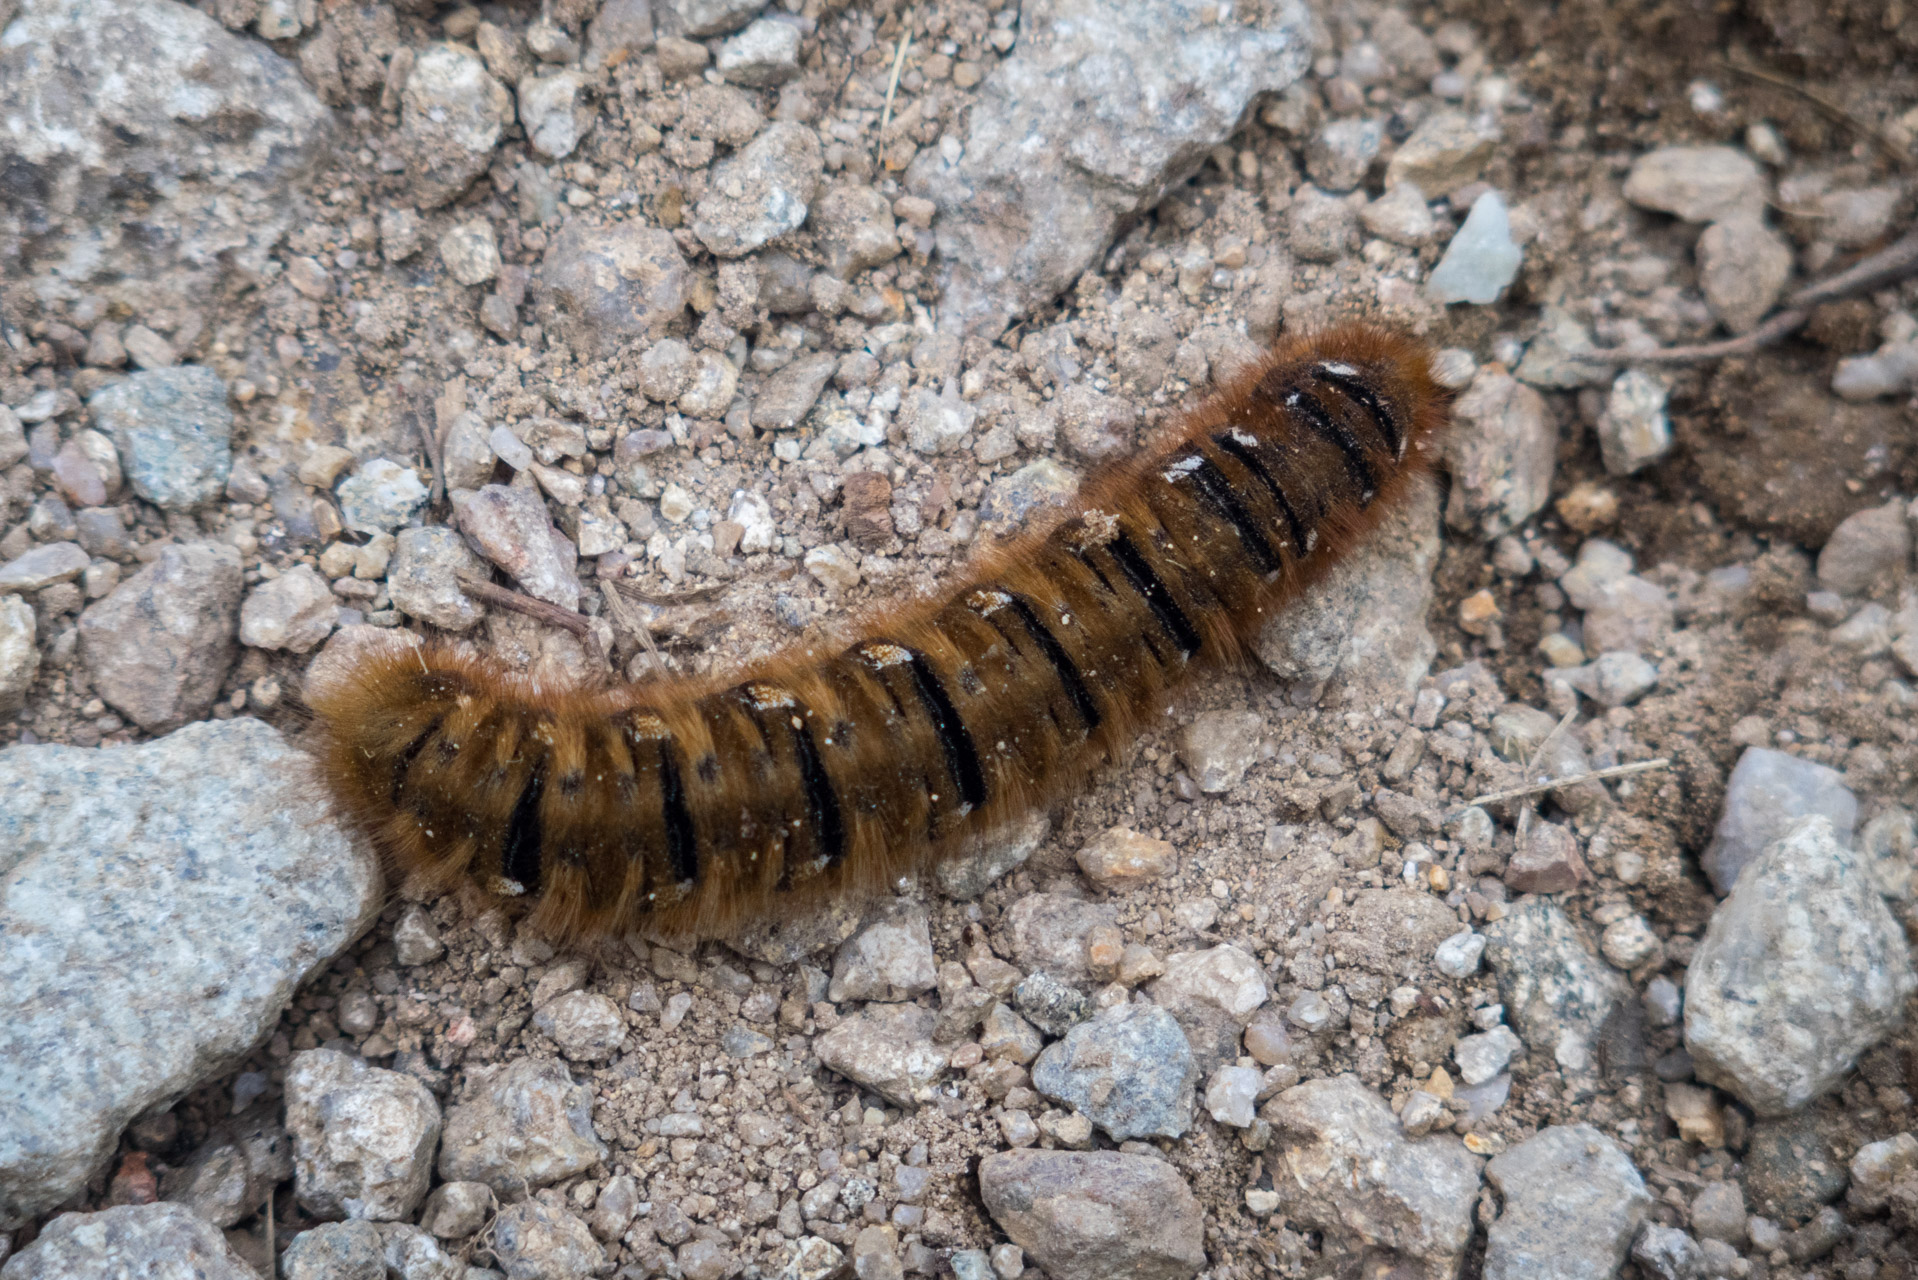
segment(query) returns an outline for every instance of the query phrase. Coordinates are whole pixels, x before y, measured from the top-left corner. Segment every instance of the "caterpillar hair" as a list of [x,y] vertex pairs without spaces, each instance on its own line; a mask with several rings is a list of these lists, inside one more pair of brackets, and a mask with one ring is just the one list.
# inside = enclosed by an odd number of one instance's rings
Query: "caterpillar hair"
[[446,646],[377,654],[309,696],[323,735],[328,784],[340,808],[365,829],[399,873],[441,891],[468,877],[493,893],[532,901],[534,926],[567,940],[647,928],[670,935],[723,936],[752,920],[801,911],[828,895],[869,893],[951,854],[965,839],[1061,796],[1113,759],[1173,690],[1200,670],[1238,661],[1255,630],[1353,547],[1432,465],[1448,407],[1423,344],[1385,329],[1356,325],[1281,340],[1266,357],[1140,452],[1091,476],[1070,509],[978,561],[954,589],[871,613],[847,647],[798,647],[724,677],[676,678],[592,688],[552,688]]

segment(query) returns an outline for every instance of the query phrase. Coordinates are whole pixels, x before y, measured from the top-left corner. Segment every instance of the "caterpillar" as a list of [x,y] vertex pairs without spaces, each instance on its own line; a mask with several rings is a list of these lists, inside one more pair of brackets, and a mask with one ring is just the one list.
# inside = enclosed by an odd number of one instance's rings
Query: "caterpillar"
[[1062,795],[1117,758],[1149,715],[1197,671],[1238,661],[1256,628],[1337,560],[1430,468],[1448,408],[1422,343],[1378,327],[1350,325],[1280,340],[1262,359],[1132,457],[1093,473],[1072,506],[981,558],[952,590],[872,612],[846,647],[800,646],[732,674],[556,690],[444,645],[380,654],[311,694],[331,794],[403,874],[440,891],[470,877],[490,892],[531,902],[533,927],[572,941],[640,929],[705,938],[842,893],[871,893],[950,854],[967,839]]

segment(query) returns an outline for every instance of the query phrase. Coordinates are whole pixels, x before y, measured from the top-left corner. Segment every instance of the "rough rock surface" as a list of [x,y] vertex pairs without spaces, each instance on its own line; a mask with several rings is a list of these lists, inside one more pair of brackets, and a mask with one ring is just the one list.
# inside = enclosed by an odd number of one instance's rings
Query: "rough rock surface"
[[980,1162],[979,1192],[994,1220],[1053,1280],[1187,1280],[1206,1264],[1201,1212],[1192,1192],[1173,1166],[1155,1157],[1114,1152],[1073,1152],[1024,1149],[994,1153]]
[[1829,819],[1813,815],[1796,823],[1750,866],[1712,917],[1688,969],[1685,1012],[1686,1043],[1701,1078],[1728,1090],[1765,1117],[1796,1110],[1836,1086],[1862,1053],[1887,1036],[1901,1019],[1905,1000],[1917,985],[1903,931],[1887,909],[1859,855],[1841,845]]
[[[110,0],[82,5],[36,0],[23,6],[0,54],[0,99],[14,106],[0,120],[0,151],[9,155],[19,212],[0,212],[0,236],[21,212],[41,225],[34,257],[63,264],[70,286],[96,287],[146,303],[159,296],[194,302],[211,296],[235,269],[257,274],[280,237],[303,213],[298,181],[331,150],[334,122],[294,66],[263,43],[227,32],[211,17],[175,0]],[[118,279],[113,266],[123,246],[145,257],[148,279]]]
[[1652,1201],[1631,1159],[1610,1138],[1588,1125],[1553,1126],[1491,1159],[1485,1170],[1487,1179],[1505,1197],[1501,1214],[1489,1229],[1484,1272],[1488,1280],[1607,1280],[1616,1274]]
[[1255,95],[1282,90],[1305,72],[1312,52],[1303,5],[1275,4],[1253,28],[1204,22],[1196,0],[1049,0],[1022,10],[1020,43],[981,86],[962,148],[926,150],[907,173],[909,189],[934,201],[939,253],[945,264],[943,317],[968,331],[995,334],[1010,320],[1064,290],[1104,251],[1119,220],[1154,204],[1235,129]]
[[571,341],[586,349],[609,355],[629,342],[656,334],[685,310],[693,277],[673,235],[664,229],[627,222],[597,228],[576,219],[567,222],[548,244],[534,287],[538,313],[556,323]]
[[1383,1252],[1410,1266],[1411,1274],[1436,1280],[1454,1275],[1472,1235],[1472,1211],[1480,1180],[1479,1161],[1451,1134],[1408,1139],[1385,1100],[1350,1075],[1312,1080],[1283,1091],[1260,1112],[1272,1127],[1277,1156],[1274,1184],[1288,1218],[1325,1232],[1343,1250],[1354,1254]]
[[1108,1009],[1069,1030],[1063,1039],[1047,1047],[1032,1066],[1033,1085],[1041,1094],[1074,1107],[1118,1143],[1141,1137],[1179,1138],[1190,1127],[1197,1071],[1185,1034],[1171,1015],[1154,1004],[1132,1003]]
[[444,1180],[484,1182],[504,1199],[523,1197],[527,1192],[582,1171],[605,1158],[606,1149],[595,1134],[592,1121],[593,1090],[575,1082],[565,1066],[554,1059],[527,1057],[471,1074],[462,1100],[446,1112],[437,1171]]
[[6,1280],[170,1280],[175,1277],[197,1280],[257,1280],[258,1273],[230,1248],[221,1231],[181,1204],[161,1202],[115,1206],[96,1213],[65,1213],[54,1219],[33,1243],[8,1261],[2,1273]]
[[441,1130],[440,1108],[430,1092],[415,1077],[370,1066],[363,1060],[333,1050],[319,1049],[298,1054],[289,1066],[286,1081],[287,1128],[293,1139],[296,1195],[307,1210],[319,1217],[345,1216],[393,1222],[410,1217],[425,1195]]
[[1486,959],[1496,974],[1507,1012],[1529,1051],[1551,1059],[1571,1078],[1591,1077],[1597,1068],[1597,1047],[1606,1020],[1614,1009],[1630,998],[1629,984],[1600,958],[1557,903],[1534,897],[1521,902],[1503,919],[1485,927]]
[[0,793],[12,797],[0,814],[0,1003],[10,1014],[0,1021],[0,1225],[13,1226],[72,1195],[108,1154],[125,1123],[150,1107],[173,1099],[251,1047],[279,1017],[299,981],[359,935],[379,905],[380,879],[372,857],[334,823],[315,819],[308,798],[315,784],[309,760],[256,720],[196,724],[146,745],[100,750],[24,745],[0,753]]
[[1750,746],[1742,753],[1727,784],[1720,817],[1711,843],[1699,859],[1720,895],[1731,893],[1742,871],[1803,818],[1816,815],[1828,819],[1839,842],[1850,845],[1859,805],[1840,773],[1831,767],[1768,748]]
[[136,494],[165,509],[188,510],[205,504],[220,493],[230,474],[233,415],[227,404],[227,386],[212,369],[193,365],[140,371],[97,392],[89,403],[97,426],[112,437],[127,478]]
[[1334,565],[1310,592],[1261,628],[1254,643],[1259,659],[1290,685],[1295,704],[1340,696],[1355,698],[1372,691],[1388,698],[1415,687],[1428,671],[1438,648],[1425,623],[1432,591],[1431,574],[1440,550],[1437,489],[1425,486],[1390,514],[1355,553]]
[[875,1003],[846,1019],[815,1041],[815,1050],[822,1064],[902,1105],[912,1105],[950,1065],[951,1049],[933,1042],[931,1036],[936,1020],[934,1013],[910,1004]]
[[166,546],[155,561],[84,612],[79,623],[80,650],[99,696],[145,729],[162,732],[204,714],[214,700],[234,656],[242,586],[241,557],[233,547],[211,541]]

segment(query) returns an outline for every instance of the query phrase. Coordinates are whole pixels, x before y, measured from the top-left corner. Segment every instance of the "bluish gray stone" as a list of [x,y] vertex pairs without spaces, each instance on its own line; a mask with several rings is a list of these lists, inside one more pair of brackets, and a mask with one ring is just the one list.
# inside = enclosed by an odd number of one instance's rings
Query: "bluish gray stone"
[[[3,1271],[7,1280],[126,1280],[130,1278],[190,1276],[197,1280],[257,1280],[258,1273],[231,1250],[220,1230],[180,1204],[165,1201],[148,1204],[115,1206],[96,1213],[65,1213],[54,1219],[34,1242],[8,1261]],[[359,1280],[353,1272],[327,1272],[328,1279]],[[301,1277],[288,1269],[287,1280],[310,1280],[311,1272]],[[379,1280],[383,1271],[367,1280]]]
[[416,471],[385,458],[375,458],[360,465],[350,477],[340,484],[337,490],[343,521],[347,528],[366,533],[391,532],[407,524],[427,501],[428,491]]
[[1503,200],[1496,192],[1487,190],[1479,196],[1427,282],[1428,295],[1440,303],[1466,302],[1483,305],[1493,303],[1516,277],[1524,254],[1512,237],[1509,216]]
[[1836,1086],[1866,1050],[1883,1040],[1900,1023],[1905,1000],[1917,986],[1903,929],[1885,906],[1861,857],[1840,843],[1828,817],[1803,817],[1749,866],[1711,919],[1688,969],[1685,1010],[1686,1043],[1700,1078],[1733,1093],[1763,1117],[1797,1110]]
[[281,1259],[281,1272],[286,1280],[385,1280],[386,1272],[380,1231],[371,1221],[356,1219],[351,1221],[323,1223],[294,1237]]
[[1171,1015],[1155,1005],[1136,1003],[1113,1007],[1071,1029],[1062,1040],[1042,1051],[1032,1068],[1033,1085],[1042,1095],[1075,1108],[1118,1142],[1143,1137],[1180,1137],[1191,1125],[1197,1070],[1183,1030]]
[[111,1154],[123,1126],[149,1108],[171,1102],[255,1046],[278,1019],[301,980],[359,936],[381,904],[380,876],[374,856],[319,808],[312,762],[259,720],[198,723],[145,745],[92,750],[50,745],[16,746],[0,756],[0,1009],[0,1219],[0,1231],[19,1225],[72,1196]]
[[1843,775],[1830,767],[1765,747],[1746,748],[1729,779],[1714,839],[1699,861],[1721,896],[1731,892],[1743,868],[1803,817],[1820,814],[1830,820],[1837,841],[1850,846],[1858,810],[1857,798],[1844,784]]
[[222,493],[231,469],[232,412],[228,406],[226,384],[213,370],[197,364],[139,371],[98,391],[88,401],[97,427],[113,438],[126,477],[137,495],[168,510],[190,510],[215,499]]
[[1505,1198],[1503,1211],[1489,1229],[1484,1268],[1485,1280],[1610,1280],[1618,1271],[1652,1200],[1630,1158],[1607,1136],[1587,1124],[1551,1127],[1491,1159],[1485,1175]]
[[1602,960],[1564,911],[1550,899],[1534,897],[1519,901],[1503,919],[1485,926],[1486,959],[1495,974],[1509,1018],[1530,1053],[1540,1062],[1554,1061],[1570,1083],[1590,1084],[1596,1078],[1598,1040],[1605,1021],[1619,1004],[1632,997],[1627,981]]

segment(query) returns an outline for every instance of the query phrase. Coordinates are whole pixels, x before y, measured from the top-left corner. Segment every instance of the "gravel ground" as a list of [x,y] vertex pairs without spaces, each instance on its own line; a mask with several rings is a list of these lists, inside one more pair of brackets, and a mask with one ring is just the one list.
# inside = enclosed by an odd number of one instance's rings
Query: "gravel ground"
[[[1918,789],[1918,286],[1894,285],[1817,307],[1800,335],[1732,358],[1671,367],[1646,352],[1752,332],[1792,294],[1907,231],[1918,164],[1918,20],[1889,3],[1665,7],[1079,0],[557,0],[535,5],[307,0],[0,0],[0,1008],[0,1200],[5,1280],[190,1263],[209,1276],[826,1277],[1905,1277],[1918,1270],[1918,1046],[1908,1021]],[[303,754],[302,690],[369,646],[451,634],[553,680],[706,671],[847,633],[870,609],[937,585],[1288,331],[1356,317],[1420,334],[1457,401],[1443,475],[1315,594],[1260,634],[1257,668],[1203,681],[1097,785],[889,898],[703,945],[639,936],[564,955],[476,894],[431,899],[388,885],[326,810]]]

